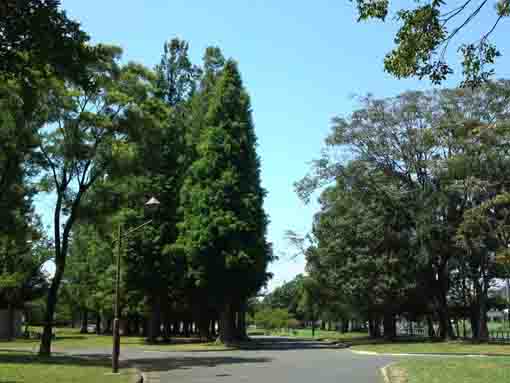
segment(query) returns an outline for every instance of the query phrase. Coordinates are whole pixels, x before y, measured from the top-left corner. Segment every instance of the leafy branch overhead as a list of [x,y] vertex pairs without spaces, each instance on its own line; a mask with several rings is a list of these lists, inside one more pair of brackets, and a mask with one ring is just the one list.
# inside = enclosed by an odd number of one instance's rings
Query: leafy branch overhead
[[[385,56],[384,64],[385,70],[399,78],[405,78],[415,76],[419,78],[429,78],[432,83],[439,84],[454,72],[449,57],[449,50],[458,46],[462,56],[463,86],[475,87],[486,81],[494,74],[493,65],[502,53],[492,41],[493,36],[510,15],[510,0],[498,0],[495,4],[486,0],[477,1],[471,0],[462,0],[457,4],[440,0],[434,0],[426,3],[416,3],[413,7],[403,8],[397,11],[395,17],[400,27],[394,38],[395,48]],[[374,19],[386,20],[392,4],[386,0],[356,0],[359,21]],[[492,24],[483,24],[487,27],[476,40],[462,35],[472,36],[469,30],[492,15]]]

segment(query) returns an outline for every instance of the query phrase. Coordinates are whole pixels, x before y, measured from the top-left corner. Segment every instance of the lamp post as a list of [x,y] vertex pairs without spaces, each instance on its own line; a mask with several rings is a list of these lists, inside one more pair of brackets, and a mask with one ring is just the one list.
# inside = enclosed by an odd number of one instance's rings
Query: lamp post
[[[120,283],[121,263],[122,243],[122,239],[127,237],[132,233],[148,225],[154,221],[151,218],[150,220],[128,231],[124,235],[122,232],[122,226],[119,222],[117,237],[117,249],[116,272],[114,310],[113,333],[112,367],[112,373],[118,373],[119,367],[120,343]],[[153,209],[158,207],[160,203],[156,198],[152,197],[145,205],[148,209]]]

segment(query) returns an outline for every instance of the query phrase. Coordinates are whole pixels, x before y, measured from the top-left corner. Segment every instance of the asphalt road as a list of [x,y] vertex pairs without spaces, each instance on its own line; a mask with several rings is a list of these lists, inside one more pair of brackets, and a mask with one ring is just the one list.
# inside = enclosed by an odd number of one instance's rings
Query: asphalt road
[[194,382],[215,383],[219,382],[266,383],[283,383],[287,382],[298,383],[380,383],[382,380],[379,369],[392,361],[389,357],[363,355],[354,354],[346,349],[341,349],[318,342],[283,338],[263,338],[261,346],[253,350],[184,352],[161,352],[129,350],[123,352],[122,358],[149,372],[149,376],[159,377],[161,383],[189,383]]

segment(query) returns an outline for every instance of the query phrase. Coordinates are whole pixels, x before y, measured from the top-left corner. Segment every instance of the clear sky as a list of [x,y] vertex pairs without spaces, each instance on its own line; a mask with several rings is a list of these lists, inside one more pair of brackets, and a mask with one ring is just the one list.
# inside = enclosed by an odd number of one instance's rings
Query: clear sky
[[[220,46],[225,56],[238,60],[246,87],[251,95],[256,132],[259,140],[258,151],[262,160],[262,184],[268,191],[265,208],[270,217],[269,237],[281,259],[270,267],[275,276],[269,286],[273,288],[304,270],[304,258],[291,260],[288,255],[292,252],[284,238],[284,232],[289,228],[305,234],[310,228],[313,215],[317,208],[316,202],[306,207],[295,194],[292,184],[307,173],[310,160],[319,156],[323,141],[329,131],[331,118],[337,115],[348,115],[356,106],[354,95],[392,96],[407,90],[430,88],[428,81],[394,79],[383,71],[383,57],[392,47],[396,24],[390,20],[384,24],[377,22],[357,24],[353,2],[346,0],[317,0],[313,1],[265,0],[238,1],[230,0],[207,1],[203,0],[152,0],[148,1],[118,0],[62,0],[62,5],[70,17],[79,21],[95,42],[116,44],[124,48],[124,61],[136,61],[151,67],[159,62],[164,41],[176,37],[187,40],[190,44],[191,56],[198,64],[205,48],[210,45]],[[510,58],[510,42],[503,39],[503,34],[508,32],[508,24],[500,26],[498,45]],[[498,77],[510,77],[510,59],[503,57],[498,68]],[[48,222],[50,204],[41,200],[37,207]],[[490,18],[482,17],[474,29],[488,30]],[[447,85],[456,85],[461,77],[453,76]]]

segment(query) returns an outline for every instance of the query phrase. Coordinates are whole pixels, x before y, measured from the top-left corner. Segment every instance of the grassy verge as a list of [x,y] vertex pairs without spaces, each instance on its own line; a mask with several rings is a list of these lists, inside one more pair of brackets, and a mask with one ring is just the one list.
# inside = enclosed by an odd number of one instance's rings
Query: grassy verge
[[83,359],[60,356],[54,356],[50,358],[42,358],[35,355],[24,352],[9,351],[11,352],[0,352],[0,382],[46,383],[88,383],[92,382],[105,383],[125,383],[134,381],[134,371],[124,369],[120,375],[110,375],[107,373],[111,371],[110,361],[102,359]]
[[378,342],[363,344],[357,344],[351,347],[355,350],[382,353],[408,353],[441,354],[453,354],[457,353],[464,354],[481,354],[510,355],[510,345],[488,344],[476,344],[468,342],[459,341],[445,342],[415,341],[397,341],[390,343]]
[[277,336],[286,336],[309,339],[319,339],[326,340],[345,341],[363,339],[368,338],[368,334],[364,332],[354,332],[342,333],[335,331],[329,331],[317,329],[315,330],[315,334],[313,337],[311,329],[282,330],[276,330],[268,332],[262,329],[250,330],[254,334],[263,334]]
[[494,383],[501,383],[510,381],[510,358],[482,358],[478,359],[468,358],[450,358],[436,359],[410,359],[401,361],[389,367],[389,374],[393,383],[448,383],[452,382],[473,383],[487,382]]
[[[55,331],[56,338],[52,341],[52,350],[56,352],[62,352],[67,350],[86,349],[103,349],[112,347],[112,335],[80,334],[78,329],[62,328],[57,328]],[[223,345],[212,342],[205,343],[196,338],[172,338],[172,342],[167,344],[146,344],[144,337],[134,336],[122,336],[121,341],[121,347],[135,347],[139,349],[159,351],[219,351],[229,349]],[[38,350],[39,346],[40,340],[36,339],[17,339],[10,342],[4,341],[0,341],[0,350],[25,350],[34,352]]]

